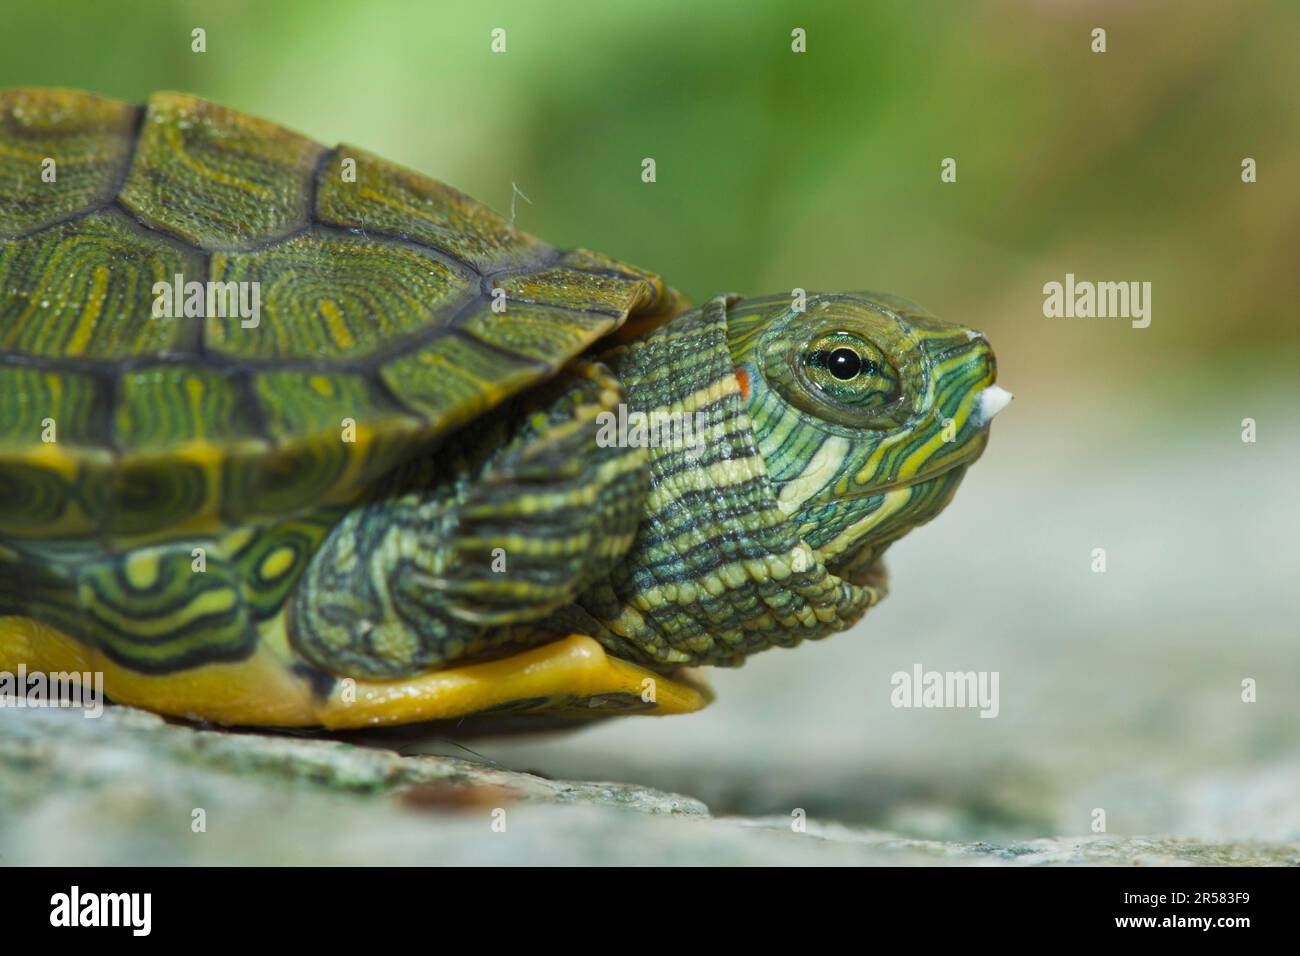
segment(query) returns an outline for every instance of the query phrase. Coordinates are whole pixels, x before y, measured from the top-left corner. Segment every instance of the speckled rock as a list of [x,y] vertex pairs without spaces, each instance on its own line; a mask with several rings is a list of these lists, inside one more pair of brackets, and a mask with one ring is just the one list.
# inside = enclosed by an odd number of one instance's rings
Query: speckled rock
[[866,864],[995,865],[1082,864],[1300,864],[1300,843],[1227,843],[1175,838],[1062,837],[1003,843],[923,839],[806,816],[715,817],[694,798],[625,783],[557,781],[471,759],[442,756],[403,756],[392,750],[325,739],[199,729],[126,708],[111,708],[92,721],[70,711],[0,709],[0,864],[698,864]]

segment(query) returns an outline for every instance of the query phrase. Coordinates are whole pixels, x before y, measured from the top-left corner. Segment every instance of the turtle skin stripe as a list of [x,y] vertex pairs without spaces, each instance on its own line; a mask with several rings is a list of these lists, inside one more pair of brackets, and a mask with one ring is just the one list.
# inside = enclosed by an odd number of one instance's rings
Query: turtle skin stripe
[[243,586],[245,604],[253,618],[259,622],[270,620],[281,612],[290,594],[299,581],[314,554],[331,530],[347,512],[345,507],[322,509],[308,516],[281,522],[266,529],[250,532],[239,532],[222,541],[222,550],[231,555],[230,562],[236,567]]
[[[842,441],[805,426],[797,412],[767,389],[748,410],[755,440],[763,449],[770,480],[786,486],[781,501],[790,510],[815,495],[838,500],[836,504],[806,511],[795,529],[806,542],[836,564],[837,571],[848,575],[856,567],[869,566],[893,541],[937,515],[950,502],[964,476],[966,467],[952,467],[958,461],[969,463],[972,448],[981,449],[986,439],[977,435],[979,424],[971,421],[969,396],[987,370],[983,364],[971,362],[966,334],[938,323],[901,300],[895,300],[919,349],[938,350],[929,363],[927,402],[932,420],[949,421],[948,442],[940,428],[916,427],[895,431],[882,439],[863,460],[850,459]],[[751,306],[733,311],[729,318],[729,336],[735,342],[764,327],[766,315]],[[879,483],[885,474],[913,483],[874,494],[862,494],[863,487]],[[818,459],[816,486],[804,487],[795,481],[810,470],[813,459]],[[869,529],[872,546],[848,556],[849,543],[860,538]],[[916,478],[932,472],[937,476],[919,482]]]
[[165,674],[207,663],[243,660],[255,652],[259,639],[258,626],[278,615],[321,542],[346,511],[337,507],[259,530],[242,530],[218,539],[199,538],[140,549],[127,554],[108,554],[93,544],[74,546],[42,545],[19,551],[0,544],[0,616],[33,617],[85,642],[115,662],[143,674]]
[[704,415],[706,440],[697,446],[651,448],[651,485],[637,538],[607,583],[600,583],[577,599],[593,626],[591,634],[614,654],[628,660],[660,665],[693,664],[734,665],[754,650],[818,639],[848,626],[884,595],[874,581],[853,582],[833,575],[800,538],[778,506],[743,405],[727,341],[727,298],[719,298],[655,331],[629,348],[617,368],[632,410],[665,413],[672,411]]
[[579,360],[561,377],[478,421],[450,453],[416,461],[377,485],[371,497],[348,511],[316,554],[290,605],[288,624],[292,645],[304,659],[329,673],[375,679],[404,678],[460,660],[472,660],[551,640],[560,632],[533,623],[570,602],[627,551],[640,518],[646,487],[646,449],[596,443],[599,416],[616,408],[624,395],[618,382],[604,366]]
[[0,616],[35,617],[91,644],[116,662],[148,674],[164,673],[208,662],[238,660],[251,654],[258,637],[244,603],[239,572],[215,547],[207,555],[205,572],[195,573],[191,542],[139,550],[128,555],[111,555],[78,559],[46,553],[0,554]]

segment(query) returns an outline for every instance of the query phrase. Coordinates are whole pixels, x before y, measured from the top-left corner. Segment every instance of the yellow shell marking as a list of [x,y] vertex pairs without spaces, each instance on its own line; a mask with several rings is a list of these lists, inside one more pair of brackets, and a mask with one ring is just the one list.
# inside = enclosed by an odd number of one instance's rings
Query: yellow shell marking
[[73,333],[67,345],[66,352],[70,355],[79,355],[83,354],[99,320],[103,308],[109,277],[109,270],[105,265],[99,265],[94,270],[91,287],[86,300],[86,305],[74,327]]
[[321,314],[325,321],[327,329],[333,342],[338,348],[346,350],[353,347],[354,341],[337,303],[329,299],[324,299],[319,302],[318,307]]
[[275,192],[269,188],[250,181],[246,178],[236,174],[231,174],[209,166],[194,159],[186,148],[178,125],[167,124],[164,131],[164,138],[173,155],[182,166],[201,177],[226,186],[238,189],[262,201],[273,201],[276,197]]

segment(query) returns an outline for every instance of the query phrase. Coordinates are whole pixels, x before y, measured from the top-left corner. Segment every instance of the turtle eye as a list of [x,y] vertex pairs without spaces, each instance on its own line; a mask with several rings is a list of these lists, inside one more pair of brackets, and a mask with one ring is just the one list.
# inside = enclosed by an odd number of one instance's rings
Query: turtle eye
[[882,408],[897,399],[900,394],[899,376],[878,347],[871,342],[851,333],[834,333],[811,344],[802,357],[803,377],[826,399],[838,406],[855,411],[867,411]]
[[826,362],[827,368],[835,378],[845,381],[855,378],[863,369],[865,364],[869,375],[873,371],[869,362],[865,363],[857,352],[850,348],[841,347],[830,353]]
[[791,406],[824,425],[845,429],[887,430],[901,427],[913,412],[921,372],[909,338],[899,334],[895,326],[871,314],[855,324],[854,317],[827,315],[776,326],[767,333],[762,352],[761,372],[768,385]]

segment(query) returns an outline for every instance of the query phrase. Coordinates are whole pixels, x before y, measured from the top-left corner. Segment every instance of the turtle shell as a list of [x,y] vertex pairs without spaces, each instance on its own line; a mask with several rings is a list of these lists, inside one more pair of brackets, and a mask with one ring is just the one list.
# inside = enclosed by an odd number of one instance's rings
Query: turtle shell
[[[0,92],[0,448],[0,537],[123,542],[256,523],[349,498],[402,459],[546,376],[632,318],[638,326],[668,318],[680,303],[659,277],[586,250],[557,251],[455,189],[350,146],[327,148],[274,124],[186,95],[161,92],[139,107],[75,91],[21,89]],[[168,294],[182,311],[197,287],[206,317],[165,317]],[[221,314],[227,290],[243,288],[256,313]]]

